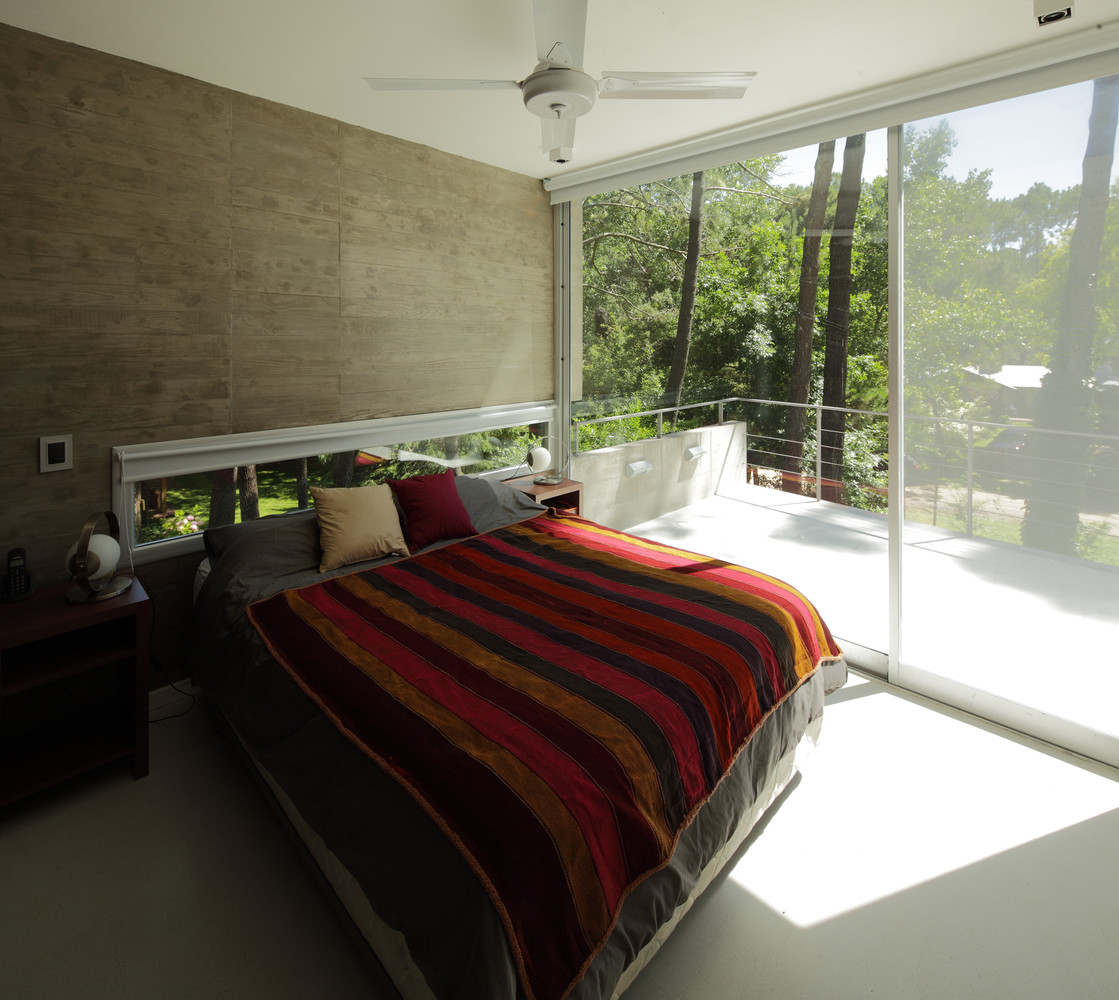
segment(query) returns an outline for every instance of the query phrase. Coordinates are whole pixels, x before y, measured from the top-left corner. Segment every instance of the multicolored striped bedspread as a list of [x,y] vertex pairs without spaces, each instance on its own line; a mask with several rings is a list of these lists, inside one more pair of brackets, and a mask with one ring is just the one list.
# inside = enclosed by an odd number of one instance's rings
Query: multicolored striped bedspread
[[768,713],[839,648],[812,605],[799,592],[766,575],[621,533],[575,517],[551,513],[397,562],[275,595],[250,607],[250,618],[276,658],[347,737],[401,783],[455,843],[485,885],[505,924],[529,1000],[554,1000],[566,995],[606,939],[627,892],[668,860],[679,836]]

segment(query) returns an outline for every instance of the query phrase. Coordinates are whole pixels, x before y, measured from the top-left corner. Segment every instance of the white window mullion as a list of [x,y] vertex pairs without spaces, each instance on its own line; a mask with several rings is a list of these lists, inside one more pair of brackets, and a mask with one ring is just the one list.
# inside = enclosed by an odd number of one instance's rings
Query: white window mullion
[[903,192],[901,155],[903,126],[891,126],[887,135],[888,229],[888,431],[890,472],[888,490],[889,646],[887,678],[890,683],[898,684],[902,639],[902,561],[905,494],[903,340],[904,335],[903,310],[904,273],[903,268]]

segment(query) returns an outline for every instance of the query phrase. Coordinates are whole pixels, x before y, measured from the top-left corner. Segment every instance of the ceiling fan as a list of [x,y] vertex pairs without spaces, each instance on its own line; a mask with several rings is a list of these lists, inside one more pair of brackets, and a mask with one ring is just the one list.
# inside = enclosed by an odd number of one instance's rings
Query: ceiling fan
[[572,159],[576,119],[590,111],[596,99],[741,99],[754,72],[607,72],[597,81],[582,71],[588,0],[533,0],[537,56],[538,63],[532,73],[520,81],[484,80],[364,78],[376,91],[501,90],[519,89],[526,108],[541,119],[543,148],[553,163],[566,163]]

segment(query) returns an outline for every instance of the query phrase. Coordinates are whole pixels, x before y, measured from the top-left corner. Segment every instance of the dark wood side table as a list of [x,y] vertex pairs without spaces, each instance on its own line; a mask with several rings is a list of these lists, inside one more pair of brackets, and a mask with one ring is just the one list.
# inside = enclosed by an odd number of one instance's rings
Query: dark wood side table
[[127,593],[104,601],[70,605],[64,598],[70,584],[44,588],[25,600],[0,606],[0,806],[115,760],[131,757],[134,778],[148,775],[148,732],[150,599],[137,578]]
[[534,498],[538,502],[551,507],[573,510],[576,515],[581,515],[584,483],[564,478],[559,484],[538,484],[533,482],[534,476],[526,476],[506,481],[509,485]]

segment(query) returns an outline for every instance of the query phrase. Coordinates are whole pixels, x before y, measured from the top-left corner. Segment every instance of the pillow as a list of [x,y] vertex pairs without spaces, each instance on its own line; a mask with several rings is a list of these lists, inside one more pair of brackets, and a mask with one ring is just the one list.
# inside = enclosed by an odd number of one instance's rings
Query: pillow
[[349,564],[391,554],[409,555],[390,488],[382,484],[362,487],[330,489],[311,487],[320,533],[322,556],[319,569],[324,572]]
[[417,476],[388,482],[404,514],[404,524],[409,549],[415,551],[442,539],[466,537],[477,533],[455,486],[455,475],[451,469],[443,473]]
[[205,531],[211,569],[199,591],[199,598],[205,591],[215,591],[227,603],[235,601],[238,595],[247,594],[261,582],[287,578],[294,574],[313,574],[319,569],[322,553],[319,541],[319,529],[314,510],[305,510],[294,514],[275,515]]
[[[290,532],[303,533],[309,523],[314,536],[315,557],[313,562],[318,562],[318,534],[313,511],[306,509],[235,523],[214,528],[207,528],[203,534],[206,551],[212,563],[216,563],[231,546],[248,537],[259,534],[271,535],[275,532]],[[292,522],[298,522],[303,526],[295,526]]]
[[496,479],[484,479],[469,475],[459,475],[454,478],[455,486],[477,533],[483,533],[537,515],[548,508],[532,499],[529,495]]

